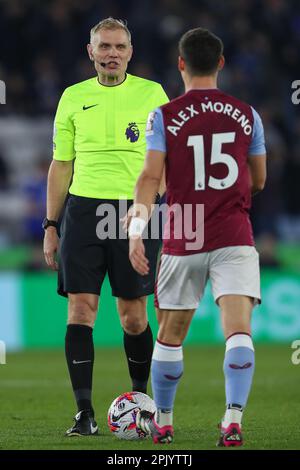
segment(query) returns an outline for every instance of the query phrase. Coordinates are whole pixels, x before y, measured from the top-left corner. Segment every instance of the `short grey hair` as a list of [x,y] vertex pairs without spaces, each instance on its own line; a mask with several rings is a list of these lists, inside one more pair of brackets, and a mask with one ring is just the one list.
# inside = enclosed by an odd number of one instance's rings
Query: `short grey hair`
[[93,27],[90,32],[90,41],[92,42],[93,37],[99,30],[103,29],[110,30],[114,30],[121,29],[125,31],[128,37],[130,45],[131,43],[131,34],[127,26],[127,22],[126,20],[124,21],[120,19],[114,19],[113,17],[109,17],[103,20],[102,20]]

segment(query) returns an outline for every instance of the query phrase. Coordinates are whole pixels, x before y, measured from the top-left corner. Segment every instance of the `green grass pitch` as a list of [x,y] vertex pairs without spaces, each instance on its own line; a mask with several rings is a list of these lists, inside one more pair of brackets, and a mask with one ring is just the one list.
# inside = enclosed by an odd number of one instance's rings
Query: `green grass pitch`
[[[169,450],[216,449],[215,445],[218,435],[217,424],[224,411],[224,387],[222,367],[224,351],[222,346],[205,346],[201,347],[186,347],[184,351],[185,363],[185,372],[178,389],[175,407],[175,437],[171,446],[156,446],[150,441],[121,441],[111,434],[106,423],[107,410],[114,397],[130,389],[127,368],[122,349],[97,349],[94,371],[94,390],[93,395],[97,421],[100,428],[100,436],[66,438],[63,433],[72,423],[72,418],[76,411],[66,368],[63,351],[31,351],[7,355],[7,364],[0,366],[1,439],[0,449],[21,449],[116,450]],[[289,345],[258,345],[256,349],[256,367],[254,383],[243,421],[245,444],[241,449],[300,449],[300,429],[299,425],[300,411],[300,366],[292,365],[291,356],[293,351]]]

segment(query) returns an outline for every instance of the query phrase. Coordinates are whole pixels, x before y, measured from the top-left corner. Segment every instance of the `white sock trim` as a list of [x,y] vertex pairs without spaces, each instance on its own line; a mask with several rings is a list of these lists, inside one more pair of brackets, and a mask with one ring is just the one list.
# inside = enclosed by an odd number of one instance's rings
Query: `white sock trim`
[[242,420],[243,412],[239,410],[232,408],[233,409],[228,409],[226,410],[224,418],[222,422],[222,426],[226,428],[232,423],[236,423],[240,425]]
[[158,361],[175,362],[183,360],[183,353],[182,346],[169,346],[163,345],[156,341],[154,348],[152,359]]
[[161,409],[157,409],[155,413],[155,418],[154,416],[155,421],[160,427],[167,426],[172,426],[173,424],[173,411],[171,411],[167,413],[163,413]]
[[249,335],[245,334],[238,334],[231,336],[226,342],[226,352],[227,352],[231,349],[239,347],[246,347],[254,351],[254,347],[253,344],[252,339]]

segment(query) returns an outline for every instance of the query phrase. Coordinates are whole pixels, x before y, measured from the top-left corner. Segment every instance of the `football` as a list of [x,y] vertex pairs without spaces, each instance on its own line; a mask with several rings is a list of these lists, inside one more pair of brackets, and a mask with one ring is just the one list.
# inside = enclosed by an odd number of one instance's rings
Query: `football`
[[129,440],[134,440],[143,439],[147,437],[143,432],[137,430],[136,425],[136,415],[139,410],[146,410],[152,412],[156,409],[154,401],[146,394],[139,392],[127,392],[117,397],[110,406],[108,412],[108,425],[111,432],[120,439]]

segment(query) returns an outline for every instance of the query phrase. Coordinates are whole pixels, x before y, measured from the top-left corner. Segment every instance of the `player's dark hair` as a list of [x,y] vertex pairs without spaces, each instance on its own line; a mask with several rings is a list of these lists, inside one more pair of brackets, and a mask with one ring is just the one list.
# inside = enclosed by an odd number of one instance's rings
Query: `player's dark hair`
[[222,40],[214,34],[208,30],[203,28],[195,28],[185,33],[181,38],[179,42],[179,54],[184,60],[186,64],[188,72],[193,75],[200,75],[202,76],[209,75],[216,72],[220,58],[223,53],[224,46]]

